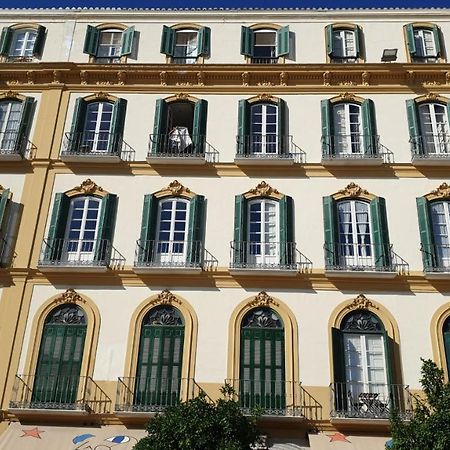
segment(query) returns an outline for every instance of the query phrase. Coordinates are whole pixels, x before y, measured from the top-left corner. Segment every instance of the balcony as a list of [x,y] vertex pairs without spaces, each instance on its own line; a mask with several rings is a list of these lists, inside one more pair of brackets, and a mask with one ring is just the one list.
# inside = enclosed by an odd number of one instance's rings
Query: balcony
[[142,415],[146,417],[153,414],[164,411],[167,407],[174,406],[183,401],[197,397],[202,390],[193,379],[179,378],[164,379],[158,378],[134,377],[119,377],[118,382],[115,412],[117,416]]
[[309,272],[312,268],[312,262],[296,248],[296,243],[292,242],[272,242],[268,243],[237,241],[230,242],[230,273],[236,275],[259,275],[294,276],[299,272]]
[[21,160],[26,158],[30,155],[32,150],[34,147],[32,143],[28,140],[24,134],[16,131],[7,131],[3,132],[0,132],[0,160]]
[[134,270],[137,273],[167,273],[168,270],[171,273],[199,273],[203,270],[211,270],[217,266],[218,262],[204,247],[202,241],[162,241],[154,240],[142,241],[138,239],[135,253]]
[[190,135],[185,128],[180,127],[180,130],[167,134],[150,134],[149,148],[146,160],[151,164],[180,164],[199,165],[218,162],[219,152],[210,144],[206,140],[206,136],[202,135]]
[[232,386],[235,391],[241,409],[244,414],[249,415],[255,412],[261,413],[262,417],[296,418],[302,420],[305,418],[302,406],[306,403],[303,398],[306,393],[301,386],[299,382],[279,381],[261,381],[236,379],[225,381]]
[[450,276],[450,244],[445,245],[441,244],[440,245],[436,244],[424,245],[422,244],[420,249],[422,253],[423,264],[425,276],[428,278],[439,278],[448,279]]
[[357,133],[347,134],[322,135],[322,165],[379,165],[390,162],[393,153],[388,150],[380,143],[378,135],[366,135]]
[[437,165],[450,165],[450,134],[442,132],[437,134],[430,134],[415,136],[410,139],[410,143],[412,155],[412,164],[422,166],[439,164]]
[[125,259],[112,245],[111,241],[103,239],[92,240],[58,239],[44,239],[38,264],[38,268],[42,271],[50,271],[73,270],[80,272],[106,272],[109,268],[118,270],[123,269],[125,263]]
[[9,407],[9,411],[19,416],[47,413],[56,415],[69,414],[105,414],[110,412],[111,406],[111,400],[92,378],[87,376],[50,376],[16,375]]
[[409,264],[393,251],[392,245],[388,244],[359,244],[347,243],[343,244],[335,243],[325,243],[324,247],[325,257],[325,272],[327,276],[340,277],[353,276],[387,278],[393,278],[397,275],[404,275],[409,273]]
[[236,137],[237,147],[237,152],[235,158],[235,164],[242,165],[291,165],[295,163],[306,163],[306,154],[293,142],[292,135],[284,136],[261,134],[253,134],[251,135],[239,135]]
[[121,161],[130,161],[134,160],[134,150],[124,141],[121,133],[99,132],[66,132],[63,143],[63,147],[60,157],[64,162],[100,162],[113,163]]
[[330,416],[333,422],[339,421],[339,419],[374,420],[378,420],[382,419],[388,421],[392,412],[396,410],[401,418],[405,420],[410,419],[413,411],[412,404],[412,398],[407,386],[398,384],[390,384],[347,382],[330,384],[331,404]]
[[251,63],[254,64],[277,64],[279,60],[279,57],[252,57],[251,59]]
[[198,59],[197,56],[182,56],[184,57],[176,56],[172,56],[171,61],[174,64],[196,64]]

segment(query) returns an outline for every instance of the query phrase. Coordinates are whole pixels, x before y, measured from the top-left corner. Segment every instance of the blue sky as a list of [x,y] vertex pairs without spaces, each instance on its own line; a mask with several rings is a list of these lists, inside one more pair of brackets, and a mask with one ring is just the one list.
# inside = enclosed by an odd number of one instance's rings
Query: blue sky
[[381,7],[450,7],[450,0],[302,0],[304,1],[287,0],[174,0],[89,0],[1,0],[0,6],[4,8],[15,7],[65,7],[69,6],[76,7],[91,6],[108,7],[166,7],[181,8],[188,7],[228,7],[232,8],[241,7],[304,7],[328,8]]

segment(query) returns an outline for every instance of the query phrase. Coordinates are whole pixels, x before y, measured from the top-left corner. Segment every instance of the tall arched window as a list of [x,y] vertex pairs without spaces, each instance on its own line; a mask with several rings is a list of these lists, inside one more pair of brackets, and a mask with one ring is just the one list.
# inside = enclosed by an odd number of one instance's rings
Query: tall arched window
[[445,353],[446,363],[448,378],[450,378],[450,315],[445,321],[443,327],[443,334]]
[[251,310],[244,316],[241,327],[240,359],[239,394],[241,407],[248,410],[254,407],[260,407],[273,413],[283,414],[286,406],[284,326],[281,319],[274,310],[264,307]]
[[184,320],[179,310],[171,306],[159,306],[150,310],[145,316],[142,323],[135,386],[134,409],[146,411],[159,410],[171,405],[178,403],[180,395],[182,362],[183,358],[184,328]]
[[74,304],[66,304],[57,307],[49,313],[45,321],[42,336],[33,386],[32,403],[37,407],[62,409],[74,409],[77,398],[87,325],[87,321],[85,313],[81,308]]

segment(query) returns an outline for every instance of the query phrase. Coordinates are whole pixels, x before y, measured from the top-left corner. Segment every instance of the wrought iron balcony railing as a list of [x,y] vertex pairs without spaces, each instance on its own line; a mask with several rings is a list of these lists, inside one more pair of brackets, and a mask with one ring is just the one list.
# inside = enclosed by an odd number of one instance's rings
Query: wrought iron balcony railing
[[270,242],[264,243],[258,242],[236,241],[231,241],[230,246],[230,268],[235,269],[275,270],[280,270],[299,271],[306,272],[312,270],[312,262],[296,248],[296,242]]
[[372,160],[379,160],[385,163],[390,152],[380,144],[379,135],[368,135],[357,133],[350,134],[344,134],[322,135],[322,156],[323,160]]
[[27,138],[24,134],[17,131],[5,131],[0,133],[0,158],[8,156],[15,156],[19,158],[27,158],[31,152],[33,145]]
[[181,401],[191,399],[199,395],[202,390],[197,384],[194,379],[182,378],[173,378],[167,379],[143,377],[119,377],[118,381],[115,412],[159,412],[163,411],[168,407],[176,405]]
[[331,61],[332,63],[341,64],[350,63],[354,63],[358,62],[358,58],[355,56],[338,56],[332,55],[331,57]]
[[325,269],[335,271],[348,271],[391,272],[401,274],[405,274],[409,273],[409,265],[404,259],[394,252],[391,244],[374,244],[334,243],[325,243],[324,247],[325,257]]
[[173,132],[166,134],[150,134],[149,143],[149,147],[147,159],[160,159],[175,158],[188,160],[195,158],[203,159],[209,163],[214,163],[219,161],[219,153],[211,144],[206,141],[206,136],[202,135],[191,135],[180,132]]
[[95,240],[83,239],[79,240],[75,239],[58,239],[44,239],[38,264],[38,266],[45,267],[100,267],[116,269],[122,269],[125,264],[125,259],[112,245],[111,240],[101,239],[93,239]]
[[279,60],[279,58],[277,57],[252,57],[251,59],[251,63],[254,64],[277,64]]
[[190,268],[211,269],[217,266],[218,261],[204,248],[202,241],[191,241],[187,240],[183,241],[166,241],[154,240],[142,241],[139,239],[136,246],[134,268]]
[[61,375],[55,376],[47,375],[43,376],[29,375],[16,375],[10,402],[10,409],[56,410],[83,411],[95,414],[102,414],[109,413],[111,409],[111,400],[92,378],[87,376],[65,376]]
[[173,56],[172,59],[172,63],[177,64],[193,64],[197,63],[197,56],[182,56],[184,57],[177,56]]
[[236,158],[241,158],[255,160],[291,160],[296,163],[302,163],[306,162],[306,153],[295,144],[291,135],[279,136],[276,134],[251,134],[249,135],[237,135],[236,140],[237,145],[236,152]]
[[63,149],[61,153],[61,158],[73,157],[82,159],[82,157],[93,158],[117,157],[124,161],[134,161],[135,151],[124,141],[121,133],[113,133],[109,132],[69,132],[65,133],[65,137],[63,143]]
[[21,56],[7,55],[5,59],[6,62],[25,62],[23,63],[30,62],[34,62],[39,60],[33,56]]
[[250,414],[254,411],[259,411],[262,415],[273,416],[303,417],[302,404],[302,400],[303,390],[298,382],[266,380],[257,381],[253,380],[237,379],[225,381],[234,388],[239,403],[242,411],[246,414]]
[[392,412],[396,410],[402,419],[408,419],[412,417],[413,409],[412,398],[407,386],[399,384],[365,383],[350,382],[337,382],[330,384],[331,404],[331,410],[330,414],[332,418],[385,419],[389,419]]
[[429,273],[450,273],[450,244],[436,244],[424,245],[422,243],[420,249],[422,253],[423,264],[424,268],[424,272]]
[[410,138],[410,143],[413,161],[415,160],[438,159],[450,159],[450,133],[441,132],[437,134],[429,134],[414,136]]

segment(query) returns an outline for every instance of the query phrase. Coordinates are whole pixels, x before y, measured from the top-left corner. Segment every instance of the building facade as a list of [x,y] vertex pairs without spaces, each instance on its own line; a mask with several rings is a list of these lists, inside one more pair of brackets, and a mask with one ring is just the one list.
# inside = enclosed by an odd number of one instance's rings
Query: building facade
[[0,229],[1,233],[0,360],[0,449],[20,448],[24,440],[31,449],[129,449],[143,434],[144,422],[166,407],[204,392],[214,400],[225,381],[232,385],[245,413],[258,406],[262,412],[260,426],[265,438],[258,448],[288,449],[369,448],[382,450],[389,439],[389,413],[396,408],[407,421],[413,412],[414,396],[420,394],[420,358],[431,358],[450,376],[450,185],[450,74],[445,46],[450,44],[450,10],[4,10],[0,19]]

